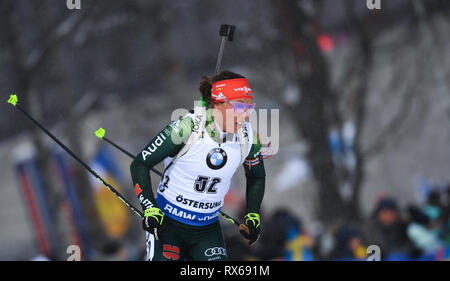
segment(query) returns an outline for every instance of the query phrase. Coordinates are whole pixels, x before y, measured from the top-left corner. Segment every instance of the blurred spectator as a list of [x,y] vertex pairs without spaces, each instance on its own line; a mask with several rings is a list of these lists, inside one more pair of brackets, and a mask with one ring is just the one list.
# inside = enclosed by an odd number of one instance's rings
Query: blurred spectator
[[299,224],[295,224],[290,226],[287,231],[286,235],[285,250],[285,254],[284,259],[290,261],[310,261],[314,260],[312,249],[314,245],[314,241],[306,232],[301,226],[300,222]]
[[335,231],[326,231],[319,221],[311,226],[312,233],[308,232],[302,223],[302,220],[284,208],[277,208],[264,222],[260,240],[250,248],[232,225],[225,234],[230,260],[287,260],[291,261],[308,260],[365,260],[367,256],[367,246],[376,245],[380,247],[382,260],[444,260],[450,258],[450,226],[449,222],[450,210],[450,185],[445,190],[448,194],[443,193],[443,189],[431,191],[426,197],[426,201],[423,206],[410,205],[404,210],[406,217],[402,218],[402,213],[395,199],[385,194],[379,197],[372,214],[367,220],[360,225],[344,224]]
[[228,259],[231,261],[253,261],[258,259],[254,253],[253,248],[257,245],[256,243],[261,243],[258,241],[250,247],[249,248],[248,243],[236,229],[232,230],[230,229],[225,236],[225,243],[226,243]]
[[287,228],[292,224],[298,223],[289,215],[287,211],[281,209],[277,209],[272,215],[264,224],[260,238],[259,242],[261,246],[259,253],[260,258],[263,260],[281,259],[284,255],[284,246],[286,239]]
[[378,202],[372,215],[363,228],[365,241],[370,245],[376,245],[380,247],[381,251],[381,259],[383,259],[393,252],[409,252],[414,248],[406,233],[406,223],[402,220],[397,203],[393,198],[385,197]]
[[434,252],[438,250],[442,246],[442,242],[439,238],[441,226],[438,220],[440,215],[440,210],[433,206],[429,205],[422,209],[414,206],[407,207],[411,220],[407,228],[407,234],[410,239],[414,244],[414,246],[421,250],[423,254]]
[[442,238],[443,242],[447,245],[450,245],[450,182],[446,187],[444,196],[445,198],[442,211],[442,220],[443,224],[442,228]]
[[280,208],[274,211],[274,213],[264,226],[259,243],[260,247],[258,254],[262,260],[271,260],[275,259],[290,260],[314,260],[311,249],[313,245],[313,241],[302,226],[301,220],[285,209]]
[[349,225],[342,225],[338,230],[335,236],[336,245],[331,255],[331,260],[363,260],[366,256],[366,247],[362,244],[359,231],[353,226]]
[[430,205],[436,207],[440,209],[444,208],[443,207],[441,199],[441,195],[439,191],[440,190],[432,190],[429,194],[427,200],[427,205]]

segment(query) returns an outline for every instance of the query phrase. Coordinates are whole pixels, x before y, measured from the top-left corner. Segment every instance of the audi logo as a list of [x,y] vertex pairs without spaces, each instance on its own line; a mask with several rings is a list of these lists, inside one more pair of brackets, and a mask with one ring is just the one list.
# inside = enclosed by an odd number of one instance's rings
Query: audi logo
[[205,256],[209,256],[208,257],[216,255],[222,255],[226,256],[226,249],[225,249],[222,247],[216,247],[212,248],[208,248],[205,252]]

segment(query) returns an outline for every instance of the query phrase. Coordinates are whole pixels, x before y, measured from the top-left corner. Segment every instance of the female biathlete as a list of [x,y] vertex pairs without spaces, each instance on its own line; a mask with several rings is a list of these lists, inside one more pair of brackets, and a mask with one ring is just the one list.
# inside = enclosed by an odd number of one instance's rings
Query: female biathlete
[[[257,240],[261,229],[261,223],[259,214],[265,187],[265,173],[263,159],[260,152],[261,146],[257,133],[252,130],[248,116],[254,108],[253,95],[246,78],[241,75],[228,71],[224,71],[215,76],[202,78],[199,89],[202,95],[202,104],[194,107],[193,111],[168,125],[158,134],[149,143],[133,161],[130,168],[134,188],[144,212],[143,227],[147,232],[147,259],[154,261],[177,260],[195,260],[206,261],[227,259],[226,248],[218,217],[233,175],[240,165],[244,165],[246,180],[246,213],[243,224],[249,227],[247,231],[240,230],[241,234],[252,243]],[[165,169],[155,197],[152,191],[149,169],[164,160]]]

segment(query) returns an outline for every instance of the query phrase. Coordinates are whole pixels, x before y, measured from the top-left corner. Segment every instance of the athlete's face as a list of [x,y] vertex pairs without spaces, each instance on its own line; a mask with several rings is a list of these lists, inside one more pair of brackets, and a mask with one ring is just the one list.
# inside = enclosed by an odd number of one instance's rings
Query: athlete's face
[[242,98],[230,101],[229,101],[214,105],[214,116],[216,120],[223,130],[224,131],[232,133],[236,133],[239,127],[244,124],[254,107],[253,100],[248,98]]

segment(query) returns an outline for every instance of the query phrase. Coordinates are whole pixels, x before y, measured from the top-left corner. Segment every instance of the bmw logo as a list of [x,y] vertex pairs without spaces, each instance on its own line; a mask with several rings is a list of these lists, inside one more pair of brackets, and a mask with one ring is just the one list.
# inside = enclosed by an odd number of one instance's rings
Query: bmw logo
[[207,156],[206,162],[209,168],[216,170],[221,168],[226,164],[227,160],[227,155],[225,151],[223,149],[219,148],[215,148],[211,150],[210,150]]

